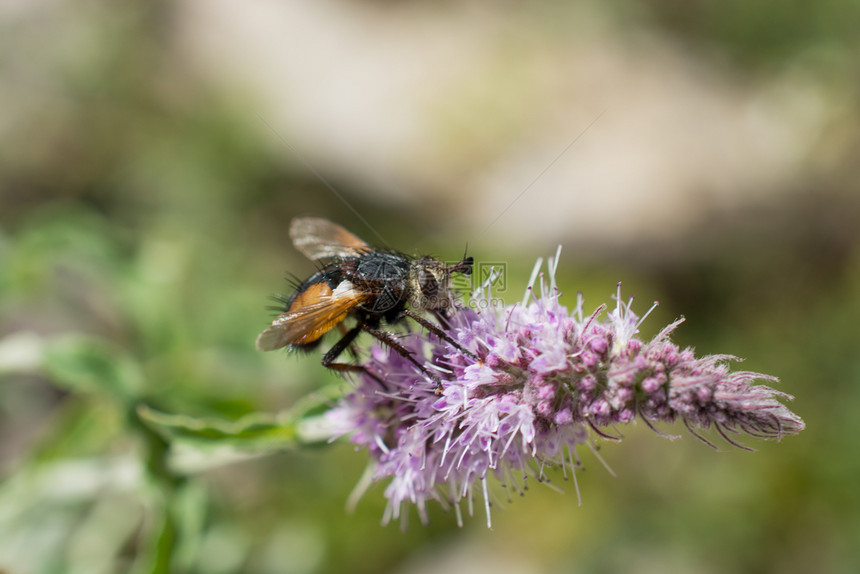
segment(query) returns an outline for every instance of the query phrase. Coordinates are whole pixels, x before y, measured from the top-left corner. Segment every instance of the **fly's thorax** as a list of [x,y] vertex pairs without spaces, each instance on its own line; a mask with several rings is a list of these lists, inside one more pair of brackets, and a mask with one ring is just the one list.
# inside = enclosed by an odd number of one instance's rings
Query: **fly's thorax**
[[410,260],[402,254],[373,251],[363,254],[352,262],[349,268],[343,268],[346,279],[350,280],[356,288],[366,295],[366,300],[358,307],[374,316],[396,313],[405,306],[408,296],[408,285]]
[[410,306],[415,309],[437,309],[449,306],[448,287],[449,272],[443,263],[431,257],[421,257],[411,262],[408,279],[410,298]]

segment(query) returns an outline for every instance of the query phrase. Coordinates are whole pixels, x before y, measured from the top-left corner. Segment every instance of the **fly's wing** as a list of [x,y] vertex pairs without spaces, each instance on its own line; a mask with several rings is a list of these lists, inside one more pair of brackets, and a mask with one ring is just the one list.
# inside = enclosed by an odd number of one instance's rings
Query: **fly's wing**
[[326,219],[317,217],[293,218],[290,228],[290,236],[296,249],[312,260],[316,261],[340,257],[355,257],[371,249],[369,245],[359,238],[342,227]]
[[314,342],[345,319],[350,310],[367,300],[368,294],[358,291],[349,281],[344,281],[333,292],[325,282],[315,283],[297,295],[286,311],[275,319],[270,327],[261,332],[256,341],[257,350],[268,351],[291,345],[302,345]]

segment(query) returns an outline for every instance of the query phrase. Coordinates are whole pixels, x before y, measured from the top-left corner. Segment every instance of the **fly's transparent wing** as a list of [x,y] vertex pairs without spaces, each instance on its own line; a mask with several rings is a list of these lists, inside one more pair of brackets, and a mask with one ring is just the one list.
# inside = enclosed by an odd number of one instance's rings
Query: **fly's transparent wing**
[[296,249],[313,261],[317,261],[341,257],[355,257],[371,249],[364,241],[342,227],[324,218],[314,217],[293,218],[290,228],[290,236]]

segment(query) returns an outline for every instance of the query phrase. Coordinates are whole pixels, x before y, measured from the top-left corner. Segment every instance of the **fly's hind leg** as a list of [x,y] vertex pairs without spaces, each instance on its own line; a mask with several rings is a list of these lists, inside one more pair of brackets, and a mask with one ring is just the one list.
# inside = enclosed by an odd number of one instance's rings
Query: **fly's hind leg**
[[353,341],[364,328],[360,324],[345,332],[340,340],[322,357],[321,364],[325,367],[334,370],[344,372],[358,372],[366,374],[384,386],[383,381],[375,374],[368,369],[363,365],[351,363],[342,363],[336,362],[337,358],[348,348],[352,354],[357,357],[357,353],[352,345]]
[[[359,357],[358,350],[354,344],[349,344],[347,348],[350,354],[355,361],[358,361]],[[345,327],[343,323],[338,323],[337,327],[342,337],[346,336],[349,330]]]

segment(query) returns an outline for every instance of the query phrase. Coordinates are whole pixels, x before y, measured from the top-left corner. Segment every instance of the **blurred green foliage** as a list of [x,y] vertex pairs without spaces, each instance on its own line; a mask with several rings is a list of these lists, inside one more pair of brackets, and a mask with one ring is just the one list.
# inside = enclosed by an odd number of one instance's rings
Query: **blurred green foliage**
[[754,71],[777,68],[789,65],[824,65],[828,72],[833,73],[846,64],[853,50],[859,48],[854,24],[860,17],[860,3],[855,0],[829,0],[811,5],[801,0],[767,0],[753,3],[736,0],[720,2],[669,0],[649,0],[643,4],[654,20],[700,49],[710,50],[727,56],[736,66]]
[[[842,165],[822,179],[833,192],[787,207],[762,231],[762,217],[731,223],[732,234],[697,229],[670,251],[660,245],[640,246],[630,254],[606,253],[598,264],[566,250],[559,285],[586,292],[587,308],[606,302],[619,278],[640,303],[659,298],[663,304],[645,325],[652,332],[681,313],[689,317],[677,340],[704,353],[725,352],[747,357],[744,368],[778,375],[809,430],[780,444],[760,443],[758,453],[714,452],[688,437],[673,445],[642,428],[628,428],[622,445],[608,445],[604,454],[620,478],[612,480],[593,459],[579,481],[586,504],[578,508],[575,496],[534,487],[526,498],[496,509],[492,532],[477,518],[458,530],[452,518],[434,507],[429,528],[413,525],[406,531],[378,526],[384,505],[381,486],[372,487],[352,514],[343,510],[350,491],[361,475],[365,456],[346,445],[299,449],[298,418],[317,412],[344,384],[319,366],[318,358],[257,354],[252,340],[269,318],[264,307],[286,268],[300,275],[312,268],[290,249],[286,228],[293,215],[320,214],[361,231],[354,217],[302,163],[282,148],[273,154],[268,131],[255,117],[253,97],[221,94],[167,66],[158,44],[170,19],[170,2],[111,5],[95,2],[82,9],[66,5],[2,31],[4,95],[21,112],[4,132],[0,163],[0,568],[23,573],[196,572],[288,572],[471,571],[479,565],[509,572],[526,565],[536,572],[848,572],[860,562],[860,459],[856,455],[860,424],[860,355],[857,351],[860,292],[856,177]],[[835,55],[837,67],[856,51],[856,2],[832,1],[815,6],[780,0],[763,4],[653,1],[635,10],[706,53],[716,48],[733,56],[733,66],[748,73],[818,49]],[[333,177],[333,185],[394,244],[408,247],[429,225],[422,213],[403,213],[362,193],[363,183]],[[494,252],[483,245],[477,258],[507,262],[514,301],[538,253]],[[76,31],[79,40],[44,44],[46,32]],[[28,66],[21,65],[14,52],[29,54]]]

